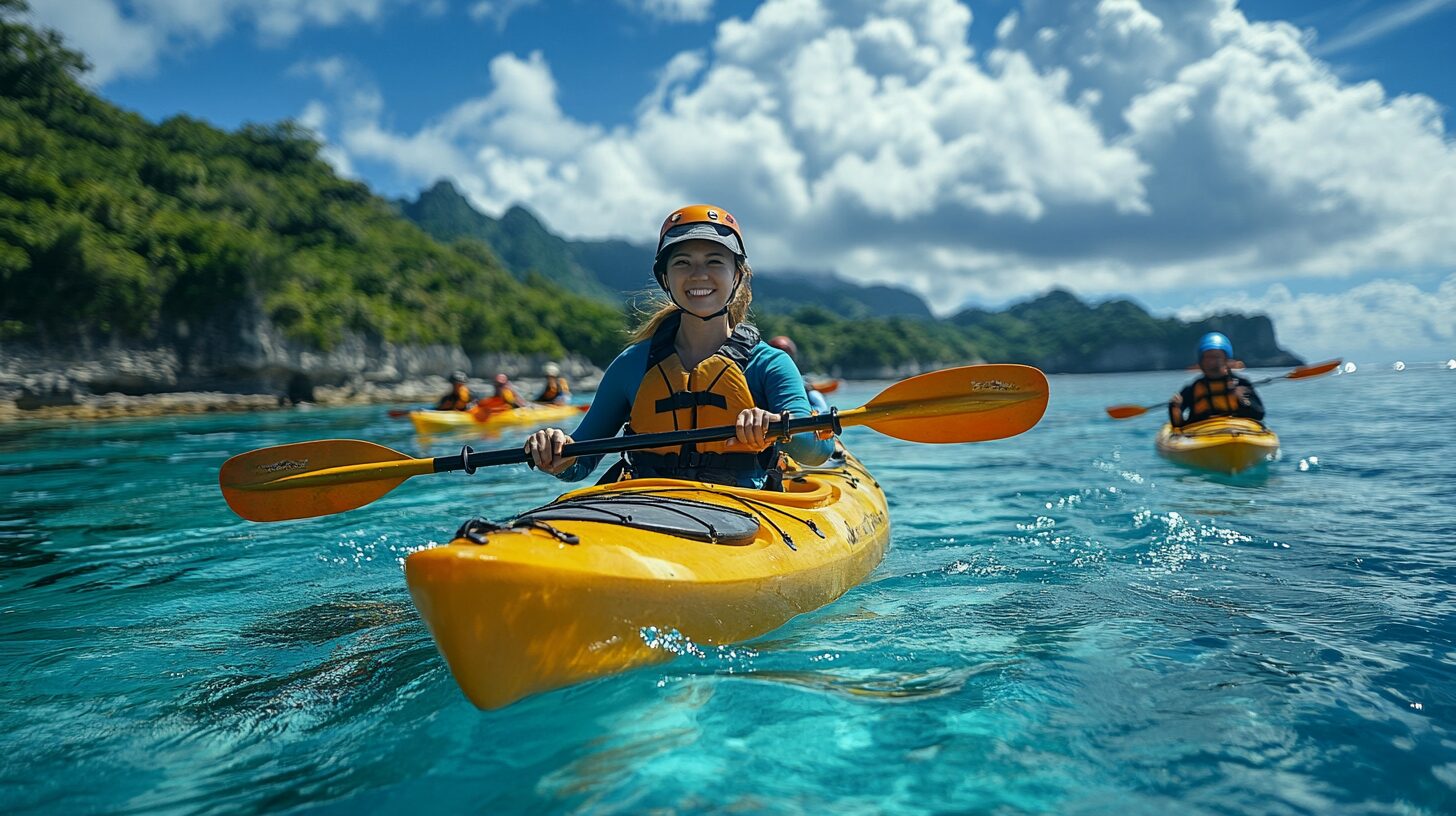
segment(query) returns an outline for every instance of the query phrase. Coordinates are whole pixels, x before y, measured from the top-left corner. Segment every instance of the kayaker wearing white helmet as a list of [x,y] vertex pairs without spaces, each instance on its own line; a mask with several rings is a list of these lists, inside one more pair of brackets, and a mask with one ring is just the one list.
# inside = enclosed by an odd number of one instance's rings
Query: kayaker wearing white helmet
[[543,372],[546,378],[545,384],[541,393],[534,401],[538,403],[553,404],[567,404],[570,399],[570,389],[567,380],[560,375],[560,366],[554,362],[548,362],[543,367]]
[[1233,353],[1231,341],[1220,332],[1209,332],[1201,338],[1198,348],[1198,363],[1203,375],[1174,396],[1169,403],[1170,424],[1175,428],[1215,417],[1240,417],[1262,421],[1265,415],[1265,410],[1250,381],[1230,372],[1230,363]]
[[779,449],[808,466],[822,464],[833,451],[833,439],[801,434],[780,445],[768,436],[769,426],[787,414],[802,417],[811,414],[801,375],[791,357],[761,341],[757,329],[745,322],[751,301],[751,272],[739,223],[726,209],[695,204],[672,212],[661,226],[653,273],[668,300],[635,331],[632,344],[609,365],[589,410],[571,436],[556,428],[535,432],[524,444],[536,467],[566,481],[581,481],[595,469],[602,457],[562,458],[561,449],[575,437],[591,439],[609,436],[734,425],[737,438],[723,442],[691,444],[628,453],[604,482],[627,476],[688,479],[756,488],[772,487]]

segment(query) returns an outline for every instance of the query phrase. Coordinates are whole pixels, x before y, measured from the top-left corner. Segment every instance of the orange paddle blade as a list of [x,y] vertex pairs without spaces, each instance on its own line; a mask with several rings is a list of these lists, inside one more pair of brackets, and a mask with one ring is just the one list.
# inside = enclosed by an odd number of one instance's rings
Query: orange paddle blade
[[843,426],[865,425],[879,432],[902,440],[926,443],[952,443],[986,441],[1017,435],[1035,426],[1045,412],[1049,396],[1049,386],[1044,374],[1036,368],[1019,365],[977,365],[942,370],[921,375],[899,382],[882,392],[863,407],[838,413]]
[[1156,406],[1117,405],[1107,407],[1105,410],[1110,417],[1114,419],[1126,419],[1142,415]]
[[359,440],[325,440],[264,448],[232,457],[223,464],[218,479],[226,502],[240,516],[251,521],[277,521],[333,514],[363,506],[383,496],[411,476],[433,471],[433,459],[415,459],[386,447]]
[[1285,376],[1289,379],[1299,379],[1317,376],[1330,372],[1339,367],[1343,362],[1340,358],[1322,363],[1297,368]]

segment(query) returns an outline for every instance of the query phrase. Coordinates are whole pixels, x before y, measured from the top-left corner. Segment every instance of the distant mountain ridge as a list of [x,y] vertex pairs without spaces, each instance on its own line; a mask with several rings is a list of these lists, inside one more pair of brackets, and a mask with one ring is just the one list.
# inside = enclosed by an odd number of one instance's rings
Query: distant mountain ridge
[[[556,237],[527,209],[514,205],[498,220],[476,210],[448,180],[441,180],[422,192],[414,202],[399,201],[400,212],[437,240],[448,243],[461,238],[475,238],[489,245],[507,269],[522,280],[533,270],[551,281],[579,293],[615,302],[657,288],[650,273],[655,247],[618,240],[572,241]],[[879,285],[862,285],[826,274],[756,269],[753,282],[755,312],[790,312],[807,302],[816,302],[841,315],[854,318],[901,316],[932,318],[931,310],[919,296],[901,288]]]
[[1174,318],[1156,318],[1131,301],[1118,299],[1091,306],[1065,290],[1057,289],[997,313],[968,308],[948,320],[963,329],[999,360],[1033,364],[1047,371],[1089,373],[1178,369],[1190,365],[1198,339],[1209,331],[1220,331],[1230,338],[1241,361],[1252,367],[1301,365],[1302,360],[1278,345],[1272,321],[1261,315],[1219,314],[1191,323]]
[[522,206],[513,206],[498,220],[479,212],[447,181],[442,180],[420,194],[414,201],[397,202],[400,212],[437,240],[447,244],[462,239],[475,239],[488,245],[504,267],[519,279],[524,280],[533,272],[551,282],[577,293],[603,300],[613,300],[613,293],[592,270],[583,267],[576,257],[569,243],[548,231],[535,216]]
[[[1229,334],[1242,360],[1249,366],[1298,365],[1299,358],[1278,346],[1272,324],[1266,316],[1218,315],[1193,323],[1153,316],[1131,301],[1118,299],[1091,306],[1065,290],[1055,290],[998,312],[968,308],[945,320],[936,319],[923,299],[913,292],[892,286],[859,284],[830,274],[755,269],[753,317],[767,336],[782,333],[797,338],[805,367],[851,377],[898,376],[945,364],[976,360],[1026,363],[1050,372],[1103,372],[1186,368],[1198,337],[1209,330]],[[651,274],[653,247],[620,240],[574,241],[556,237],[526,209],[514,206],[498,220],[479,212],[447,181],[439,181],[412,202],[401,202],[400,211],[440,241],[474,238],[488,244],[512,273],[523,278],[533,271],[574,291],[617,303],[658,290]]]

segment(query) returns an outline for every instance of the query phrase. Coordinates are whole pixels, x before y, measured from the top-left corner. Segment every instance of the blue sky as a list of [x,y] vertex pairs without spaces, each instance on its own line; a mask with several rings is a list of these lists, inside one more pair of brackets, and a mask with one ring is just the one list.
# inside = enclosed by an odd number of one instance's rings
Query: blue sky
[[760,268],[812,268],[916,289],[941,311],[965,302],[998,306],[1061,285],[1093,299],[1127,295],[1159,311],[1192,314],[1222,308],[1262,309],[1274,316],[1285,341],[1303,353],[1456,357],[1456,220],[1445,212],[1456,197],[1456,146],[1450,136],[1456,99],[1456,0],[1086,0],[505,0],[32,0],[34,15],[91,56],[100,92],[154,120],[182,112],[225,126],[295,117],[317,131],[335,165],[386,195],[410,195],[440,177],[450,178],[488,213],[522,202],[567,236],[649,239],[661,213],[690,198],[728,205],[752,231]]

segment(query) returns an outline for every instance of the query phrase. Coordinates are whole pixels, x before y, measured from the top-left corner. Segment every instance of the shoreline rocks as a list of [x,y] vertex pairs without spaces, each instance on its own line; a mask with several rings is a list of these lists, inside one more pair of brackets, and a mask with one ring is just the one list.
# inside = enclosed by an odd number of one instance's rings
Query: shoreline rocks
[[[76,393],[68,403],[21,408],[15,400],[0,400],[0,423],[31,420],[97,419],[269,411],[311,406],[330,407],[357,405],[412,403],[421,407],[434,403],[448,388],[447,379],[441,377],[384,385],[361,381],[340,386],[321,386],[314,388],[309,398],[294,400],[283,394],[243,394],[213,391],[185,391],[133,395],[114,392],[102,394]],[[524,378],[514,383],[529,395],[539,391],[545,380]],[[490,383],[473,378],[468,384],[476,398],[493,393]],[[600,378],[584,377],[579,386],[573,379],[573,392],[591,393]]]
[[490,381],[497,372],[508,373],[523,391],[534,395],[544,381],[541,369],[546,362],[557,362],[575,390],[592,391],[603,372],[583,358],[550,359],[544,355],[495,354],[469,355],[459,348],[398,346],[354,337],[328,353],[296,348],[266,330],[269,342],[231,350],[218,338],[175,345],[81,341],[64,348],[0,342],[0,422],[30,419],[76,419],[273,410],[298,404],[337,405],[388,403],[431,404],[448,390],[447,373],[458,368],[471,374],[471,393],[482,396],[493,393]]

